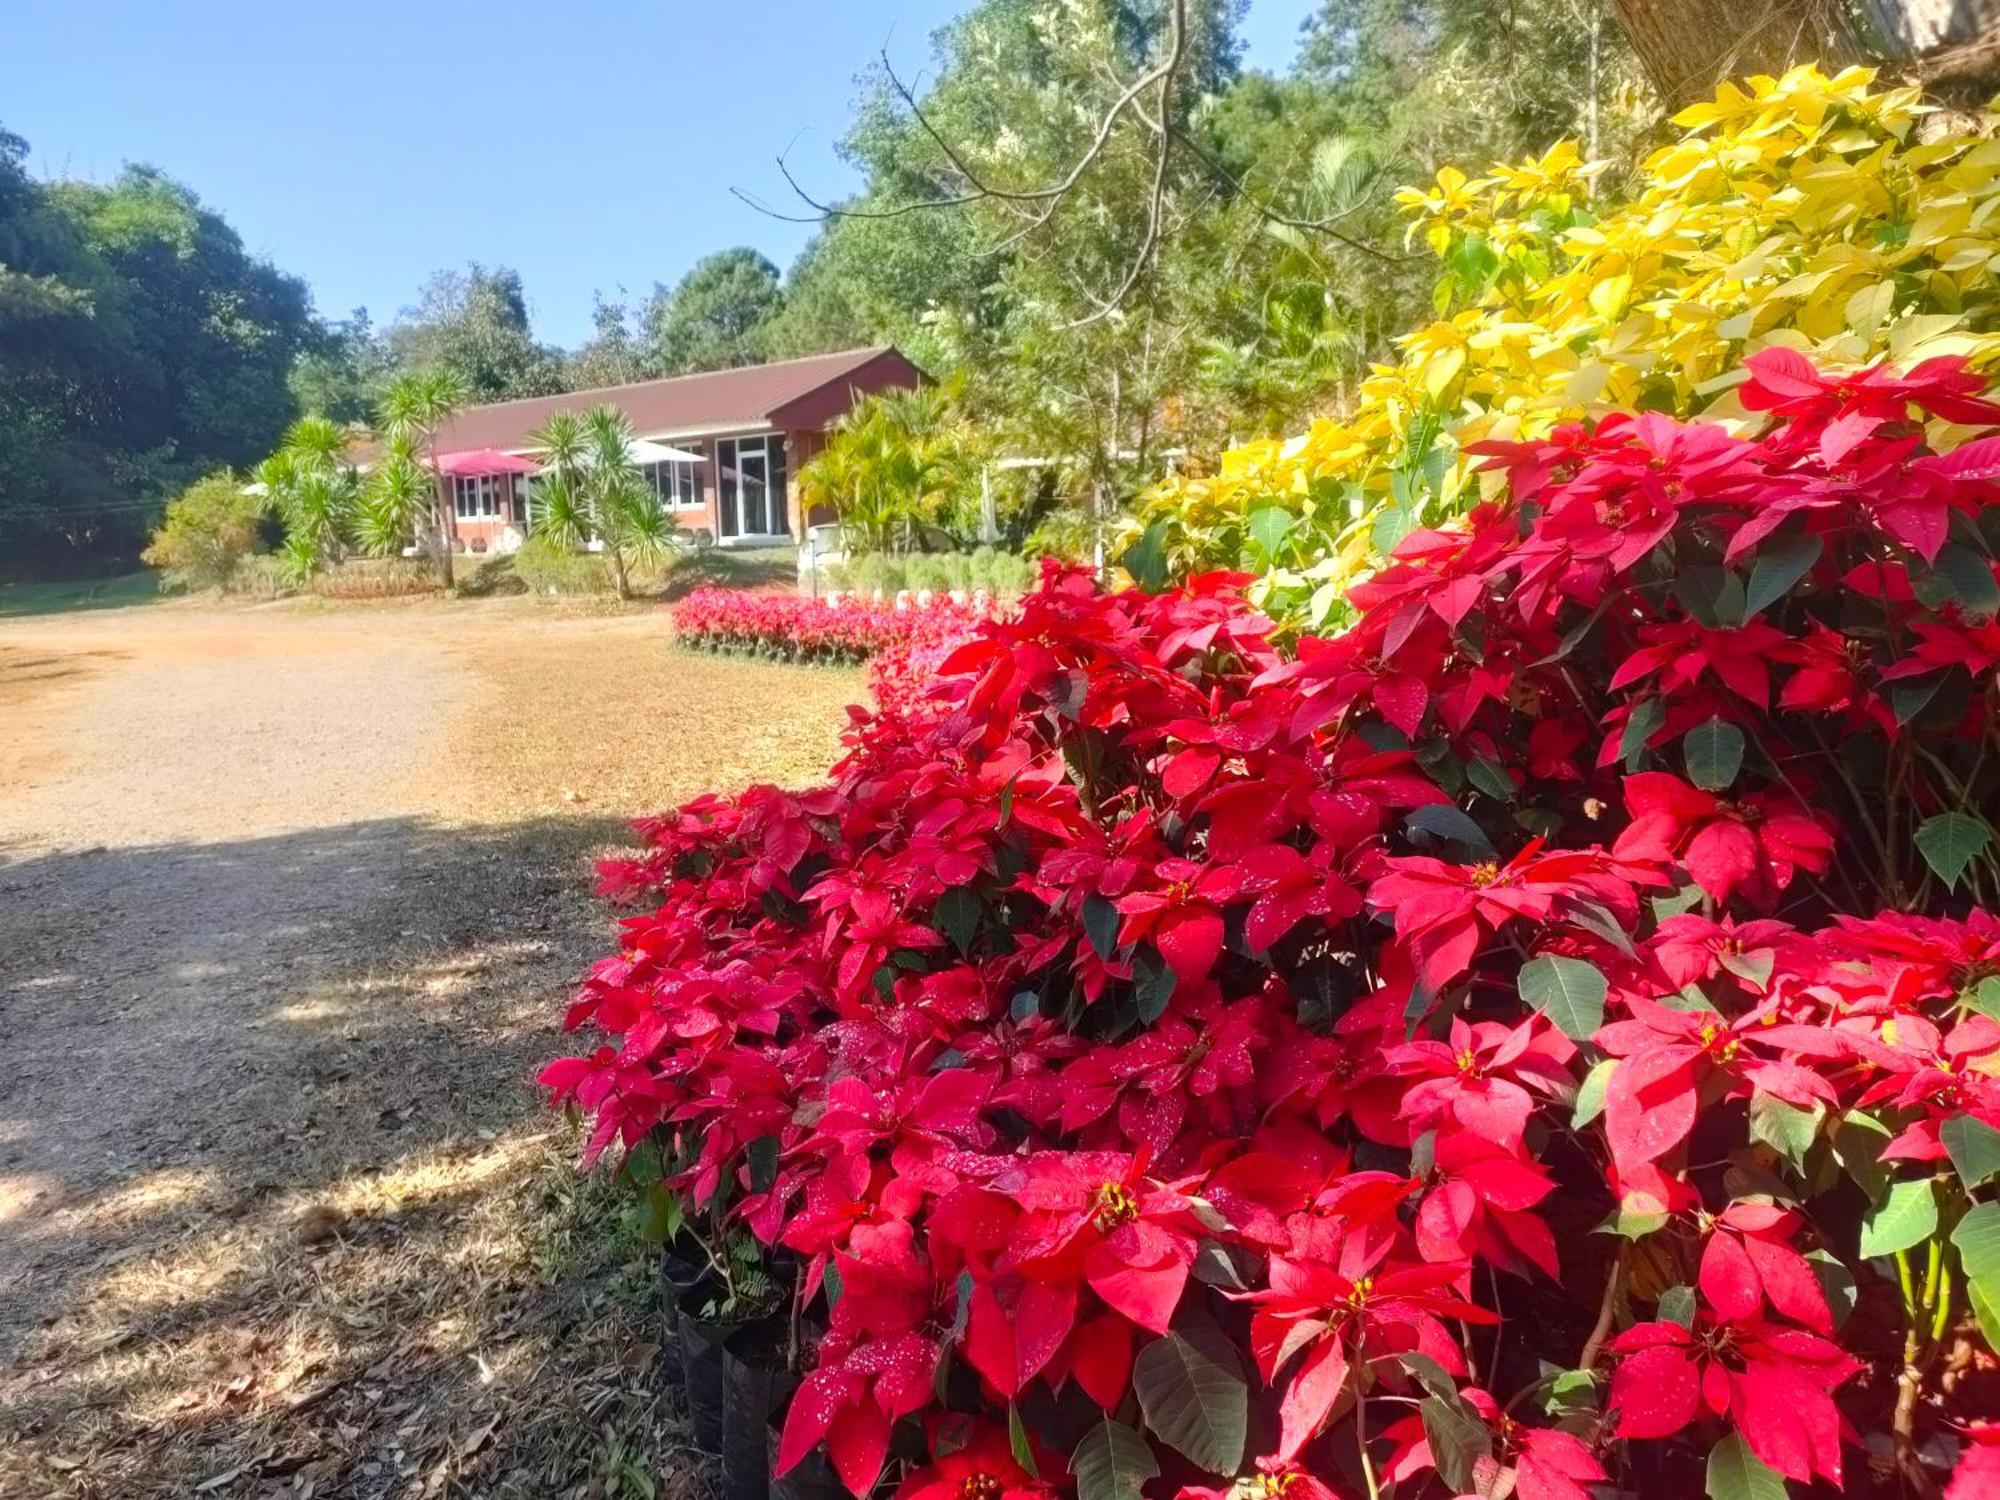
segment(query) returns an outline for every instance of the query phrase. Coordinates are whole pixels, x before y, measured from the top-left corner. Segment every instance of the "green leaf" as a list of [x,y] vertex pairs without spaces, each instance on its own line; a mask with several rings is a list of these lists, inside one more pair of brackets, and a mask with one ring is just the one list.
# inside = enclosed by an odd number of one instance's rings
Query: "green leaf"
[[1580,1129],[1595,1120],[1603,1111],[1608,1080],[1618,1063],[1616,1058],[1606,1058],[1593,1065],[1580,1086],[1575,1100],[1571,1124],[1573,1129]]
[[1990,1303],[2000,1304],[2000,1203],[1986,1202],[1974,1206],[1959,1223],[1951,1236],[1953,1245],[1958,1249],[1962,1268]]
[[681,1220],[679,1195],[656,1181],[646,1192],[641,1203],[638,1228],[641,1238],[649,1244],[664,1245],[677,1236]]
[[1477,823],[1459,808],[1444,804],[1434,804],[1418,808],[1406,817],[1405,824],[1408,829],[1425,833],[1449,843],[1460,845],[1478,857],[1489,859],[1496,857],[1496,852],[1484,831]]
[[1149,1430],[1206,1472],[1232,1474],[1241,1463],[1247,1432],[1248,1394],[1233,1347],[1218,1328],[1198,1321],[1148,1344],[1139,1354],[1133,1369],[1133,1383]]
[[1267,560],[1275,562],[1286,537],[1293,528],[1296,519],[1290,512],[1280,506],[1265,506],[1251,513],[1246,524],[1246,529]]
[[1937,1230],[1938,1210],[1933,1184],[1929,1179],[1892,1181],[1885,1199],[1872,1207],[1863,1220],[1860,1241],[1860,1253],[1865,1259],[1889,1255],[1923,1242]]
[[1038,1470],[1030,1443],[1016,1403],[1010,1402],[1008,1406],[1008,1429],[1011,1454],[1015,1462],[1031,1476],[1038,1477]]
[[1082,909],[1082,920],[1089,940],[1100,958],[1110,960],[1117,948],[1117,934],[1120,924],[1120,916],[1114,903],[1103,896],[1093,893],[1085,898]]
[[1732,1431],[1723,1437],[1711,1451],[1707,1464],[1706,1493],[1710,1500],[1786,1500],[1787,1490],[1784,1478],[1763,1464],[1749,1449],[1739,1433]]
[[1634,1242],[1662,1229],[1671,1221],[1671,1215],[1664,1212],[1650,1212],[1633,1210],[1620,1205],[1597,1228],[1597,1232],[1611,1232]]
[[1650,908],[1656,922],[1663,921],[1670,917],[1687,913],[1700,904],[1704,894],[1698,884],[1691,882],[1671,895],[1655,896],[1648,898]]
[[980,919],[982,908],[977,892],[969,885],[950,888],[939,897],[934,908],[934,918],[937,929],[950,940],[961,956],[968,953]]
[[1548,1388],[1538,1404],[1545,1413],[1559,1418],[1570,1413],[1597,1413],[1597,1377],[1593,1371],[1579,1370],[1564,1370],[1549,1379]]
[[1939,553],[1928,580],[1943,593],[1943,602],[1954,602],[1968,615],[1991,617],[2000,607],[2000,584],[1996,584],[1989,564],[1981,554],[1960,543],[1948,543]]
[[1437,1360],[1418,1352],[1408,1351],[1393,1356],[1430,1394],[1446,1400],[1458,1399],[1458,1384]]
[[1675,596],[1696,622],[1708,629],[1734,628],[1742,624],[1747,614],[1747,598],[1742,581],[1733,571],[1714,564],[1695,564],[1681,570],[1674,583]]
[[1588,961],[1542,954],[1522,966],[1517,984],[1521,998],[1536,1010],[1543,1013],[1573,1040],[1585,1040],[1603,1025],[1608,986],[1604,974]]
[[1898,725],[1906,725],[1918,716],[1937,694],[1945,679],[1943,671],[1915,677],[1901,678],[1888,685],[1887,697]]
[[1973,1011],[2000,1021],[2000,976],[1989,976],[1959,997],[1959,1003]]
[[1969,1281],[1966,1288],[1969,1302],[1982,1335],[1990,1348],[2000,1349],[2000,1295],[1989,1295],[1980,1282]]
[[1914,836],[1915,844],[1929,866],[1949,888],[1955,889],[1968,866],[1983,853],[1992,838],[1992,830],[1980,817],[1961,811],[1951,811],[1932,816],[1919,825]]
[[1141,1435],[1126,1425],[1107,1419],[1088,1431],[1071,1456],[1070,1468],[1077,1487],[1077,1500],[1140,1500],[1144,1484],[1160,1475],[1159,1464]]
[[1968,1114],[1958,1114],[1946,1120],[1940,1128],[1940,1138],[1966,1190],[1975,1189],[2000,1173],[2000,1132]]
[[1236,1250],[1213,1238],[1204,1238],[1199,1246],[1190,1270],[1196,1279],[1206,1285],[1221,1287],[1233,1291],[1248,1291],[1252,1284],[1243,1264],[1239,1263]]
[[1752,1139],[1765,1143],[1782,1156],[1795,1168],[1803,1171],[1807,1154],[1816,1138],[1826,1112],[1824,1105],[1817,1104],[1811,1109],[1800,1108],[1768,1094],[1755,1094],[1749,1106],[1749,1126]]
[[1809,571],[1821,554],[1823,547],[1819,537],[1808,532],[1787,536],[1771,536],[1758,548],[1747,587],[1744,605],[1745,617],[1753,616],[1788,592]]
[[1160,1018],[1173,994],[1177,976],[1165,959],[1149,948],[1141,948],[1133,957],[1134,993],[1141,1020],[1149,1025]]
[[1599,902],[1565,895],[1560,902],[1557,912],[1560,916],[1603,940],[1622,953],[1636,959],[1637,953],[1631,938],[1608,907]]
[[1889,1172],[1881,1160],[1881,1153],[1892,1138],[1892,1133],[1879,1121],[1859,1110],[1849,1110],[1835,1125],[1831,1138],[1835,1157],[1846,1172],[1866,1193],[1871,1201],[1878,1201],[1889,1188]]
[[751,1189],[755,1192],[768,1192],[775,1183],[780,1149],[779,1138],[775,1135],[765,1135],[749,1142],[746,1151]]
[[1160,592],[1166,584],[1168,571],[1167,552],[1167,537],[1172,521],[1163,517],[1148,526],[1142,536],[1129,547],[1119,561],[1141,590],[1150,593]]
[[1745,749],[1745,739],[1742,730],[1718,716],[1688,731],[1683,740],[1683,751],[1690,781],[1699,788],[1712,792],[1723,790],[1733,782],[1741,767]]
[[1478,756],[1471,760],[1466,767],[1467,778],[1476,789],[1486,795],[1502,801],[1512,801],[1517,789],[1500,761],[1484,756]]
[[[956,1299],[953,1319],[944,1341],[947,1344],[955,1344],[964,1334],[969,1322],[970,1305],[975,1289],[974,1278],[969,1270],[960,1271],[956,1284]],[[832,1270],[832,1262],[830,1258],[828,1270]]]
[[1635,774],[1642,769],[1647,752],[1648,741],[1664,726],[1666,715],[1663,701],[1649,697],[1633,707],[1627,719],[1620,744],[1619,754],[1627,774]]
[[1422,1424],[1439,1475],[1456,1495],[1472,1490],[1476,1461],[1492,1456],[1492,1440],[1486,1425],[1462,1398],[1429,1396],[1419,1405]]
[[1685,1328],[1692,1328],[1696,1310],[1695,1294],[1691,1286],[1677,1285],[1664,1290],[1658,1299],[1657,1310],[1660,1319],[1676,1323]]
[[1832,1312],[1836,1329],[1844,1323],[1858,1302],[1858,1289],[1854,1275],[1844,1262],[1827,1250],[1812,1250],[1805,1255]]

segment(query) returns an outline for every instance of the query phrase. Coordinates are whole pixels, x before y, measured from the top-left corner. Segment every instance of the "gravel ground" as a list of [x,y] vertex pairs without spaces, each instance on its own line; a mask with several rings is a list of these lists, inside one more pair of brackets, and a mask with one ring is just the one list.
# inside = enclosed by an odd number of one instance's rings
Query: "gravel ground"
[[700,657],[672,650],[659,611],[570,610],[529,599],[333,608],[164,606],[0,623],[0,1323],[0,1495],[622,1494],[638,1473],[687,1476],[644,1378],[641,1296],[600,1219],[614,1211],[576,1186],[527,1079],[549,1051],[566,982],[606,937],[606,920],[585,897],[588,856],[619,836],[622,819],[712,787],[806,779],[831,761],[855,676]]

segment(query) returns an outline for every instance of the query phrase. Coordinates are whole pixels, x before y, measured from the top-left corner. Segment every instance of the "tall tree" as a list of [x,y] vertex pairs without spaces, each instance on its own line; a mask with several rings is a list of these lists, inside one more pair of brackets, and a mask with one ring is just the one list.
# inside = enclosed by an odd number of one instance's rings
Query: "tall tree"
[[645,313],[647,358],[662,374],[678,374],[754,363],[763,357],[763,330],[783,304],[778,269],[766,257],[748,247],[735,247],[706,256],[695,264],[672,290],[657,289]]
[[384,339],[375,331],[366,308],[357,308],[348,319],[319,326],[305,348],[298,353],[286,380],[291,395],[301,413],[321,415],[348,424],[366,422],[372,412],[377,391],[390,375],[390,358]]
[[644,379],[649,373],[637,317],[623,299],[611,301],[600,292],[594,295],[592,337],[565,362],[564,377],[566,388],[575,390],[609,387]]
[[561,392],[565,387],[559,355],[533,341],[522,280],[515,270],[472,263],[465,272],[440,271],[427,282],[415,305],[404,310],[388,334],[388,346],[395,365],[404,371],[439,367],[452,371],[474,403]]
[[7,454],[0,485],[0,555],[53,565],[91,551],[135,549],[162,497],[219,465],[248,465],[275,448],[296,411],[284,380],[294,357],[314,335],[304,284],[248,254],[235,232],[188,188],[150,167],[129,167],[110,183],[36,183],[25,174],[25,142],[0,131],[0,450]]
[[1297,72],[1327,87],[1338,129],[1364,139],[1401,175],[1426,177],[1446,161],[1470,166],[1542,151],[1564,136],[1578,140],[1589,156],[1620,153],[1651,108],[1619,110],[1617,101],[1630,101],[1639,76],[1637,62],[1605,0],[1517,0],[1502,8],[1477,0],[1325,0],[1304,25]]

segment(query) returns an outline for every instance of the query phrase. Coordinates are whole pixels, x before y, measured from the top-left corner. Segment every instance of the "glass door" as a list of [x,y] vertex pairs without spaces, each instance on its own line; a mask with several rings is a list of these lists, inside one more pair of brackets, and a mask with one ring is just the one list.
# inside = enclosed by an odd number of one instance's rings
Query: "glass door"
[[740,509],[742,533],[746,536],[761,536],[769,534],[766,510],[766,500],[768,489],[768,458],[764,439],[743,440],[738,446],[738,469],[740,477]]
[[717,444],[718,514],[718,534],[721,539],[736,538],[740,533],[738,500],[739,496],[737,441],[725,438]]
[[782,537],[789,535],[786,500],[786,473],[783,436],[769,435],[749,438],[721,440],[717,445],[719,535],[724,538]]

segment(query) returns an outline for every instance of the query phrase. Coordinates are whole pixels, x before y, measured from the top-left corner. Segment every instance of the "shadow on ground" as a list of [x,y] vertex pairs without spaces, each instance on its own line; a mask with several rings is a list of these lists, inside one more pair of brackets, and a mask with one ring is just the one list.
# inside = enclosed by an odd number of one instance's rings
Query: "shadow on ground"
[[618,1495],[679,1463],[652,1393],[643,1259],[611,1202],[568,1170],[569,1132],[542,1109],[530,1077],[552,1050],[567,983],[608,938],[607,916],[588,899],[587,856],[623,831],[609,820],[553,818],[486,829],[399,818],[235,842],[41,854],[0,863],[0,1046],[9,1060],[0,1106],[0,1493],[15,1495]]

